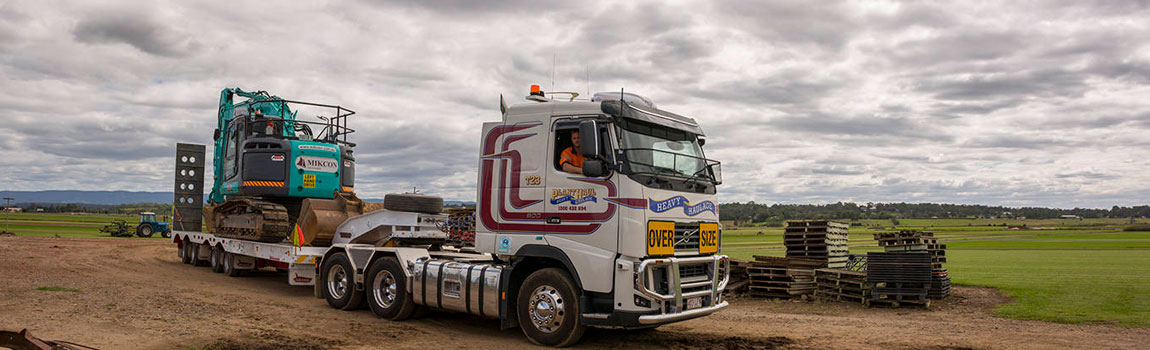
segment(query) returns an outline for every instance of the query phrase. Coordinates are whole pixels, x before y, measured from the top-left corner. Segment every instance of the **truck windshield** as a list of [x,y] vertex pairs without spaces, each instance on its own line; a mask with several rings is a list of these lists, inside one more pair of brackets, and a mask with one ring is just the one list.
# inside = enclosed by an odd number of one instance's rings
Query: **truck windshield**
[[622,148],[632,174],[641,174],[672,177],[691,180],[700,180],[713,183],[717,182],[710,169],[711,165],[719,164],[718,162],[706,159],[698,142],[698,136],[689,132],[654,124],[619,117],[619,136]]

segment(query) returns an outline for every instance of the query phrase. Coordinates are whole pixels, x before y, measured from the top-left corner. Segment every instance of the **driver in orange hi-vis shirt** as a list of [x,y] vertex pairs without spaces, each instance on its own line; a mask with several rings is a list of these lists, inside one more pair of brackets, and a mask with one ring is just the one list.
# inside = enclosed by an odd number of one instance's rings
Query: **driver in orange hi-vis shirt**
[[560,164],[562,170],[569,173],[582,175],[582,165],[585,159],[579,152],[580,146],[580,138],[579,131],[576,130],[571,133],[571,138],[572,146],[566,149],[561,153]]

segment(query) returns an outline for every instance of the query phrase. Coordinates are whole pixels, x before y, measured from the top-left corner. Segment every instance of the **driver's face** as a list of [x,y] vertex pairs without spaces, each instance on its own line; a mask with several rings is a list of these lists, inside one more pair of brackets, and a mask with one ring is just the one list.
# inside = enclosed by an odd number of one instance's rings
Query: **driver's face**
[[580,141],[580,136],[579,132],[573,132],[571,135],[571,140],[573,145],[576,150],[580,149],[581,146]]

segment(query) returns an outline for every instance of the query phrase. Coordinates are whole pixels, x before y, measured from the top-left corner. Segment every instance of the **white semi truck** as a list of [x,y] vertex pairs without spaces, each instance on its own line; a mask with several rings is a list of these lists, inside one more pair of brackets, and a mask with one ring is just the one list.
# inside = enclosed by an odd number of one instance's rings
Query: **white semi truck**
[[[474,245],[452,244],[445,230],[448,215],[425,211],[378,210],[346,219],[333,231],[330,246],[317,247],[222,238],[206,232],[174,231],[172,237],[185,264],[211,265],[215,271],[238,277],[246,270],[269,267],[287,270],[290,285],[312,285],[317,295],[337,309],[354,309],[366,305],[378,316],[396,321],[408,318],[420,307],[461,312],[499,320],[504,329],[519,327],[532,342],[553,347],[577,343],[586,327],[648,328],[707,315],[727,307],[722,294],[729,277],[729,258],[720,254],[721,238],[715,187],[721,182],[719,163],[703,157],[704,133],[694,119],[659,110],[647,98],[625,93],[596,94],[590,101],[570,99],[556,100],[533,86],[527,103],[508,107],[501,103],[502,121],[483,123],[474,218]],[[563,170],[581,157],[581,175]]]

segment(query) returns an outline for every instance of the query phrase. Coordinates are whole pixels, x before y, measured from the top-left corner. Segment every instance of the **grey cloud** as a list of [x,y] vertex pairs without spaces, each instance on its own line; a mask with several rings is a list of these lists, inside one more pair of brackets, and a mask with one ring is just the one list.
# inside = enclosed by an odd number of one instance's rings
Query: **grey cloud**
[[840,86],[838,82],[826,79],[818,79],[798,71],[780,72],[774,76],[717,83],[712,86],[707,86],[689,89],[691,95],[711,99],[753,104],[782,105],[809,105],[814,104]]
[[859,20],[850,16],[842,1],[822,1],[816,7],[802,1],[781,1],[759,2],[731,1],[715,3],[715,7],[734,21],[728,24],[760,37],[769,43],[780,46],[795,46],[807,48],[817,48],[834,53],[843,49],[849,41],[856,30],[862,26]]
[[1030,149],[1044,149],[1074,146],[1078,142],[1050,137],[1042,137],[1018,135],[994,135],[971,138],[961,145],[965,147],[982,148],[1007,148]]
[[1085,83],[1086,76],[1066,69],[1044,69],[1014,73],[976,74],[932,79],[925,82],[918,87],[920,91],[931,94],[936,98],[943,100],[983,100],[999,98],[1058,97],[1077,97],[1089,90]]
[[1064,179],[1075,178],[1092,179],[1096,180],[1107,179],[1112,179],[1117,178],[1117,176],[1109,174],[1092,171],[1088,171],[1067,172],[1059,173],[1054,176],[1057,178]]
[[800,132],[805,137],[815,138],[829,135],[867,137],[874,137],[893,136],[909,138],[925,138],[937,140],[948,140],[952,137],[923,123],[904,117],[887,117],[865,116],[843,117],[819,113],[800,116],[791,116],[778,119],[770,122],[771,125],[787,130]]
[[78,41],[86,43],[124,43],[150,54],[169,57],[182,57],[190,54],[200,45],[194,41],[171,31],[170,26],[161,24],[147,14],[135,14],[122,12],[113,9],[103,13],[98,13],[83,19],[78,23],[72,33]]
[[[1143,53],[1148,44],[1145,2],[977,3],[907,2],[884,6],[860,2],[605,2],[593,3],[482,2],[448,1],[371,1],[332,6],[305,3],[259,4],[237,3],[218,8],[177,2],[144,9],[135,3],[70,6],[30,1],[0,4],[0,110],[1,179],[12,188],[161,190],[171,188],[167,172],[173,142],[209,142],[219,88],[230,86],[263,89],[288,98],[338,103],[360,112],[352,121],[359,172],[356,186],[369,197],[415,188],[452,199],[473,200],[479,123],[498,120],[498,95],[520,104],[530,83],[548,85],[555,61],[555,90],[617,91],[620,87],[652,98],[664,109],[697,118],[708,133],[707,155],[724,162],[727,183],[720,188],[720,199],[757,202],[926,201],[1012,205],[1099,206],[1145,204],[1146,163],[1136,158],[1147,145],[1150,105],[1143,97],[1150,70]],[[277,20],[251,20],[252,12]]]

